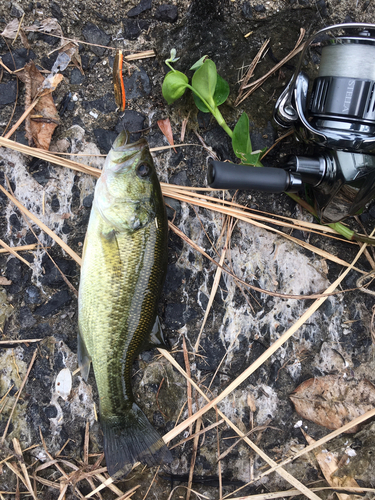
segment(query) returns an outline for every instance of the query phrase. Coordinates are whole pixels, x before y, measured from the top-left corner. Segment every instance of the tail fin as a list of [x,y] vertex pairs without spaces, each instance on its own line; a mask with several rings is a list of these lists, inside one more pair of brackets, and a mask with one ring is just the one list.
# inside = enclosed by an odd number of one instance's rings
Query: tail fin
[[101,419],[101,425],[104,436],[104,448],[107,467],[109,475],[114,478],[118,478],[126,476],[130,471],[133,465],[138,461],[147,464],[149,467],[172,462],[172,456],[164,441],[158,433],[152,426],[140,408],[134,402],[131,407],[121,416],[113,416]]

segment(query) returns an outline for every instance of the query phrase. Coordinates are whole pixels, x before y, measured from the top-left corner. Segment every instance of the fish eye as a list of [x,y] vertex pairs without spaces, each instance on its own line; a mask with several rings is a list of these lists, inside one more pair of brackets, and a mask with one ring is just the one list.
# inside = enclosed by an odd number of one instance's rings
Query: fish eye
[[150,174],[151,170],[149,166],[147,164],[142,163],[137,167],[136,172],[136,173],[140,178],[144,178],[146,177]]

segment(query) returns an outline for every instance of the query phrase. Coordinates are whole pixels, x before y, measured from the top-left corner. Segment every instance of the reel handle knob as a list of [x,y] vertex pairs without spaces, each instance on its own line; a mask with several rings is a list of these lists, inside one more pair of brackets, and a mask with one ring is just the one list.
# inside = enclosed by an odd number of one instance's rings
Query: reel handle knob
[[299,177],[279,168],[269,167],[256,167],[245,165],[241,165],[210,160],[207,173],[207,184],[211,187],[217,189],[228,189],[257,190],[270,193],[297,192],[302,185],[302,181]]

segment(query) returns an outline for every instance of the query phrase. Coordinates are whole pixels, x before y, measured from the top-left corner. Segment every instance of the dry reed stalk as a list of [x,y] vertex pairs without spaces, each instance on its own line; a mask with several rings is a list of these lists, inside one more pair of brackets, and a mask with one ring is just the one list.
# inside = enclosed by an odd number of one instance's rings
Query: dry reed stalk
[[49,162],[81,172],[86,173],[98,177],[101,175],[101,170],[70,160],[60,157],[50,152],[37,148],[32,148],[28,146],[24,145],[3,137],[0,137],[0,146],[6,147],[15,151],[34,157],[41,159],[45,161]]
[[87,465],[88,465],[88,461],[89,443],[89,431],[90,425],[88,420],[87,420],[85,429],[84,448],[84,464]]
[[[187,373],[189,377],[190,379],[191,377],[190,365],[189,361],[186,343],[184,335],[182,338],[183,342],[183,352],[185,367]],[[191,385],[188,380],[187,383],[187,400],[188,412],[188,416],[191,417],[193,413],[192,406],[192,390]],[[189,433],[191,436],[193,432],[193,428],[192,424],[189,428]]]
[[[32,343],[41,341],[44,339],[23,339],[21,340],[4,340],[0,341],[0,345],[3,344],[12,345],[10,344],[28,343]],[[0,402],[1,404],[1,400]]]
[[[28,491],[28,494],[32,496],[34,500],[39,500],[36,498],[30,483],[31,491],[29,488],[27,480],[23,476],[16,463],[14,462],[6,462],[7,467],[17,476],[17,479],[20,479]],[[18,494],[20,493],[18,489],[18,483],[17,486]],[[29,478],[27,474],[28,480]]]
[[[244,437],[248,437],[249,436],[253,433],[260,431],[263,431],[269,428],[272,429],[277,430],[281,430],[279,429],[271,426],[265,425],[261,426],[258,426],[253,428],[244,435]],[[218,456],[218,461],[220,461],[226,457],[243,439],[241,436],[237,441],[233,444],[224,452]]]
[[[287,491],[273,492],[269,492],[262,494],[251,495],[240,497],[227,497],[227,500],[271,500],[279,498],[288,497],[298,496],[300,494],[298,490],[285,490]],[[329,486],[331,487],[327,487],[313,488],[310,490],[314,492],[329,491],[337,492],[341,491],[343,492],[364,493],[368,492],[375,493],[375,489],[371,488],[336,487]]]
[[[222,205],[218,199],[211,198],[211,200],[215,200],[215,202],[206,202],[195,198],[192,200],[190,196],[183,195],[175,193],[166,189],[162,191],[166,196],[204,208],[213,210],[222,214],[231,216],[260,228],[267,230],[284,237],[300,246],[317,254],[326,259],[347,267],[351,264],[333,255],[310,244],[293,237],[279,230],[257,222],[257,220],[262,220],[285,227],[289,227],[292,229],[301,229],[301,227],[296,227],[296,225],[282,222],[262,216],[252,214],[248,214],[243,210],[229,208]],[[318,228],[321,227],[307,222],[304,230],[316,233],[322,235],[321,231],[316,231],[308,229],[308,226],[314,226]],[[365,271],[355,267],[355,271],[365,274]],[[327,228],[331,230],[326,232],[332,232],[331,228]],[[327,230],[324,226],[324,233]],[[348,241],[339,239],[341,241]]]
[[24,477],[24,481],[23,481],[34,500],[37,500],[37,498],[31,484],[30,478],[25,464],[23,458],[23,454],[19,441],[15,437],[12,441],[15,452],[19,457],[19,463]]
[[[217,444],[218,468],[219,486],[219,500],[222,500],[223,496],[222,483],[222,465],[220,459],[219,461],[220,454],[221,456],[220,447],[219,430],[217,426],[216,430]],[[216,412],[216,421],[218,421],[218,413],[217,408],[215,408]]]
[[[13,388],[14,386],[14,384],[12,384],[5,394],[4,394],[0,400],[0,405],[4,402],[3,406],[0,409],[0,414],[1,414],[5,407],[7,403],[6,400],[9,394]],[[4,461],[0,461],[0,466],[3,462]]]
[[14,256],[20,260],[29,267],[31,267],[29,262],[27,261],[16,252],[15,250],[0,239],[0,244],[4,249],[4,251],[10,253]]
[[[42,444],[45,451],[50,461],[36,468],[33,475],[35,481],[36,480],[43,483],[42,478],[35,476],[37,472],[46,468],[51,465],[55,465],[55,466],[63,477],[63,479],[69,483],[69,475],[65,471],[60,465],[60,463],[67,463],[70,467],[72,464],[63,460],[54,460],[52,456],[49,452],[44,439],[41,429],[39,427],[39,432]],[[81,499],[84,498],[83,495],[75,485],[75,491]]]
[[128,491],[124,494],[123,494],[115,499],[116,500],[126,500],[126,499],[131,497],[140,486],[139,484]]
[[285,460],[280,463],[275,467],[261,474],[258,479],[272,472],[276,471],[278,467],[282,467],[309,452],[315,449],[320,446],[322,446],[336,437],[350,429],[355,426],[358,425],[375,416],[375,408],[354,419],[350,422],[339,428],[310,445],[307,446],[303,449],[291,457]]
[[189,500],[191,495],[193,479],[195,464],[198,450],[199,440],[199,435],[197,435],[200,431],[200,430],[202,423],[202,419],[200,418],[196,420],[195,435],[196,433],[196,435],[193,441],[193,447],[190,466],[189,474],[188,483],[187,487],[186,500]]
[[[290,222],[283,227],[295,228],[306,230],[311,229],[319,232],[337,234],[336,231],[328,226],[324,226],[314,223],[299,220],[277,214],[272,214],[259,210],[253,209],[223,198],[217,198],[203,194],[199,191],[207,191],[212,194],[219,191],[224,194],[226,190],[214,190],[210,188],[202,188],[198,187],[194,188],[176,185],[161,183],[163,193],[170,197],[206,208],[211,208],[215,209],[216,206],[223,206],[233,208],[233,215],[238,213],[241,215],[250,215],[256,219],[265,222],[270,221],[274,224],[283,225],[279,220]],[[203,201],[207,201],[209,205],[202,205]],[[193,197],[197,203],[192,202]],[[240,210],[237,213],[236,209]]]
[[82,260],[68,245],[43,223],[27,209],[13,196],[4,188],[0,184],[0,189],[17,207],[24,214],[28,217],[44,231],[62,247],[65,252],[69,255],[81,266]]
[[[111,477],[107,478],[106,478],[100,474],[97,474],[96,477],[103,483],[97,487],[97,488],[85,496],[85,498],[90,498],[95,494],[96,494],[100,491],[106,487],[110,487],[111,486],[117,488],[116,486],[111,483],[113,483],[113,479]],[[123,494],[122,492],[119,494]]]
[[[29,244],[31,245],[27,245],[21,246],[11,247],[13,251],[17,252],[22,251],[31,251],[36,249],[37,245],[38,244]],[[0,249],[0,254],[4,253],[8,253],[10,252],[6,249]]]
[[39,96],[39,97],[35,99],[33,103],[28,107],[17,121],[10,131],[5,134],[4,139],[8,139],[15,133],[18,128],[28,116],[30,113],[39,102],[41,96]]
[[[217,291],[222,273],[225,258],[228,244],[229,232],[227,228],[227,239],[225,245],[222,250],[219,262],[219,266],[217,266],[213,283],[208,303],[206,309],[202,324],[194,348],[195,353],[199,350],[200,340],[210,311]],[[228,229],[228,221],[226,220],[224,224]]]
[[[254,443],[247,437],[244,434],[235,424],[218,409],[217,408],[218,415],[242,438],[263,460],[273,467],[277,465],[275,462]],[[278,473],[284,479],[296,488],[303,494],[312,500],[320,500],[318,496],[310,492],[308,488],[301,483],[284,469],[278,469]],[[169,352],[158,348],[158,351],[186,378],[188,378],[186,373],[170,354]],[[208,407],[213,407],[212,402],[216,402],[219,398],[219,397],[213,400],[201,410],[181,424],[177,427],[182,427],[181,431],[190,425],[189,420],[196,420],[197,413],[201,413],[198,417],[203,415],[202,410]],[[209,402],[210,400],[206,395],[194,381],[190,378],[190,382],[197,391]],[[174,432],[176,428],[163,436],[164,441],[167,443],[176,436]]]
[[6,437],[11,420],[16,406],[23,389],[25,385],[29,375],[34,363],[37,353],[37,349],[35,349],[31,360],[25,376],[18,391],[16,398],[9,417],[2,437],[1,440],[1,445],[3,445]]

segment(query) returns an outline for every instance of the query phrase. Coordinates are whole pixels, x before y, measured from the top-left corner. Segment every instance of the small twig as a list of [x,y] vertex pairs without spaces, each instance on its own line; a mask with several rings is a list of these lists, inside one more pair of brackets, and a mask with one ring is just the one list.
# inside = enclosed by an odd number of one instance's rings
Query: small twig
[[9,132],[6,133],[4,137],[5,139],[9,139],[16,131],[23,121],[27,118],[30,113],[38,103],[40,98],[41,97],[37,97],[34,101],[24,112],[14,125]]
[[25,13],[23,13],[19,23],[18,28],[16,34],[12,43],[12,45],[14,45],[19,34],[22,24],[23,20],[25,16]]
[[244,95],[238,97],[235,103],[236,107],[247,98],[252,93],[258,88],[273,74],[288,61],[292,58],[297,54],[303,50],[304,45],[301,43],[303,39],[305,34],[305,30],[301,27],[299,37],[295,46],[293,50],[284,58],[262,77],[254,82],[246,85],[241,89],[244,90],[247,88],[251,87],[249,91]]
[[262,431],[269,428],[272,429],[276,430],[280,430],[280,429],[266,425],[262,426],[258,426],[254,428],[247,432],[244,436],[240,438],[224,452],[218,457],[218,461],[220,461],[228,455],[244,438],[249,436],[253,433],[255,432]]
[[156,471],[151,482],[147,491],[143,498],[143,500],[146,500],[147,497],[156,478],[160,468],[160,466],[158,466]]
[[242,80],[241,87],[240,85],[238,96],[235,102],[235,107],[239,101],[240,103],[240,100],[243,94],[243,90],[247,84],[250,79],[253,75],[255,68],[262,56],[270,40],[271,39],[267,39],[263,44],[251,63],[247,71],[245,76]]
[[84,448],[84,464],[87,465],[89,464],[88,460],[89,442],[89,433],[90,425],[88,420],[87,419],[85,431]]
[[193,439],[197,436],[199,436],[218,426],[225,421],[222,418],[221,420],[210,425],[201,430],[197,433],[195,433],[182,440],[176,444],[169,448],[171,450],[176,447],[181,445]]

